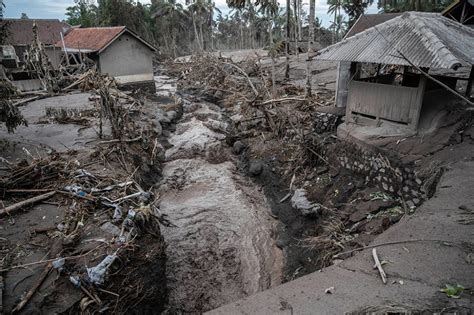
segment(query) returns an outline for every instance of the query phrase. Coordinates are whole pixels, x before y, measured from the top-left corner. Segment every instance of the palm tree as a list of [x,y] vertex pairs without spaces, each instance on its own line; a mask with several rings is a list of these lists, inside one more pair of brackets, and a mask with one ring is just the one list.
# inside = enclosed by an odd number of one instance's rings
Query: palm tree
[[308,47],[307,52],[308,56],[307,61],[307,75],[306,94],[307,98],[312,96],[311,77],[311,59],[313,51],[314,31],[315,9],[315,0],[309,0],[310,5],[309,16],[309,23],[308,27],[309,29],[308,34]]
[[172,52],[175,59],[177,56],[176,47],[177,49],[177,33],[185,28],[185,24],[184,23],[186,16],[183,6],[181,4],[177,4],[173,1],[160,1],[153,4],[151,9],[153,12],[151,16],[154,19],[162,21],[171,31],[171,44],[167,44],[166,33],[163,33],[163,39],[165,42],[165,47],[167,48],[168,52]]
[[286,0],[286,38],[285,43],[286,41],[285,48],[286,63],[285,70],[285,79],[289,80],[289,75],[290,67],[289,63],[290,63],[289,53],[290,47],[290,33],[291,13],[291,9],[290,0]]
[[[344,0],[328,0],[328,4],[330,5],[328,9],[328,14],[334,14],[333,26],[334,25],[336,25],[337,21],[336,21],[338,16],[340,15],[340,12],[342,8]],[[332,43],[335,43],[337,40],[337,34],[335,30],[334,31],[333,36]]]

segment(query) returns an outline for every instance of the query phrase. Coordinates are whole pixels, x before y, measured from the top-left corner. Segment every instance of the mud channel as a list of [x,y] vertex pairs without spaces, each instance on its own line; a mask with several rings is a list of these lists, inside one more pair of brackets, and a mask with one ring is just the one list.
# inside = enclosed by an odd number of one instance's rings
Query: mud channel
[[[169,305],[168,309],[170,313],[200,313],[271,287],[281,283],[284,261],[282,251],[276,245],[277,221],[271,214],[270,204],[266,198],[263,189],[238,169],[239,159],[225,143],[226,131],[230,126],[222,109],[213,104],[202,101],[191,101],[181,98],[184,115],[176,122],[175,131],[168,136],[169,147],[166,151],[165,162],[163,168],[163,178],[160,183],[160,209],[174,225],[161,230],[167,244],[167,282],[169,294]],[[168,88],[172,93],[176,90],[173,81],[165,76],[156,77],[158,89],[158,95],[165,95]]]

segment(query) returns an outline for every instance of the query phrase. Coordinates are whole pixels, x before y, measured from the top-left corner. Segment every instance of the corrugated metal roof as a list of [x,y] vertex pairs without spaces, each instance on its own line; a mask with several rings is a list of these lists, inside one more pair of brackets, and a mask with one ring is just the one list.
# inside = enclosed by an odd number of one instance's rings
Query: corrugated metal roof
[[344,38],[348,38],[357,34],[369,28],[385,22],[401,15],[403,13],[385,13],[383,14],[364,14],[360,16],[345,36]]
[[46,45],[51,45],[60,40],[60,32],[64,33],[72,27],[68,24],[55,19],[3,19],[0,23],[9,22],[9,35],[6,41],[7,44],[14,45],[30,45],[33,40],[33,23],[36,22],[38,29],[38,35],[41,42]]
[[402,65],[411,65],[402,57],[401,53],[415,65],[420,67],[453,69],[462,66],[471,66],[474,62],[474,30],[461,24],[444,17],[437,13],[406,12],[402,15],[366,30],[320,51],[314,59],[323,60],[346,61]]
[[[64,43],[67,49],[71,51],[96,52],[100,53],[108,47],[111,43],[125,32],[130,34],[154,51],[157,50],[153,46],[129,30],[124,26],[118,26],[116,27],[104,27],[82,28],[72,28],[64,38]],[[61,40],[56,44],[62,47]]]

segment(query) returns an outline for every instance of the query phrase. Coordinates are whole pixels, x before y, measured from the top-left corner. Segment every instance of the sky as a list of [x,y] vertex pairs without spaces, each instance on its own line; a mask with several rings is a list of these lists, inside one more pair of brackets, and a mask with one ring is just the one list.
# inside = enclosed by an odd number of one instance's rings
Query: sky
[[[4,0],[6,7],[5,18],[19,18],[22,13],[26,13],[31,18],[50,18],[65,19],[66,8],[70,6],[74,5],[74,0]],[[331,18],[327,13],[328,7],[327,0],[316,0],[316,16],[322,20],[325,27],[329,26]],[[221,10],[224,15],[229,11],[226,4],[226,0],[215,0],[217,7]],[[378,8],[374,5],[368,9],[368,13],[376,13]],[[308,0],[303,0],[303,8],[307,11],[309,6],[308,4]],[[142,4],[150,3],[150,0],[140,0]],[[284,0],[279,0],[281,6],[284,6]]]

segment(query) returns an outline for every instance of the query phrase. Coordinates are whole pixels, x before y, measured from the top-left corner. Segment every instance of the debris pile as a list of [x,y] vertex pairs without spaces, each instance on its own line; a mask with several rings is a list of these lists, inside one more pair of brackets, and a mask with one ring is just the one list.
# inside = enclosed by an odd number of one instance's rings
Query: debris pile
[[[163,308],[166,288],[164,264],[165,258],[165,245],[160,233],[160,222],[169,223],[160,213],[157,203],[159,196],[155,196],[152,191],[146,191],[131,177],[107,168],[100,164],[100,160],[87,163],[78,161],[84,159],[71,153],[68,157],[55,155],[42,159],[29,154],[31,161],[11,165],[7,175],[0,177],[0,190],[3,206],[0,216],[9,221],[12,230],[15,226],[15,213],[24,210],[29,212],[27,216],[34,217],[41,207],[40,202],[57,206],[59,219],[55,226],[30,231],[29,240],[34,243],[40,236],[45,249],[49,248],[48,256],[36,261],[25,263],[13,239],[2,239],[2,248],[7,254],[3,260],[2,272],[9,287],[10,272],[30,273],[25,269],[41,266],[43,271],[31,286],[25,296],[16,296],[14,301],[7,299],[7,303],[15,303],[14,311],[20,311],[28,305],[30,299],[35,298],[33,306],[52,307],[47,299],[35,295],[40,286],[47,296],[55,295],[60,299],[63,293],[71,299],[69,305],[60,305],[72,311],[92,313],[98,310],[123,314],[135,307],[145,308],[152,306],[158,309]],[[57,279],[52,283],[45,280],[52,274]],[[163,281],[153,284],[151,275]],[[153,274],[147,274],[153,269]]]

